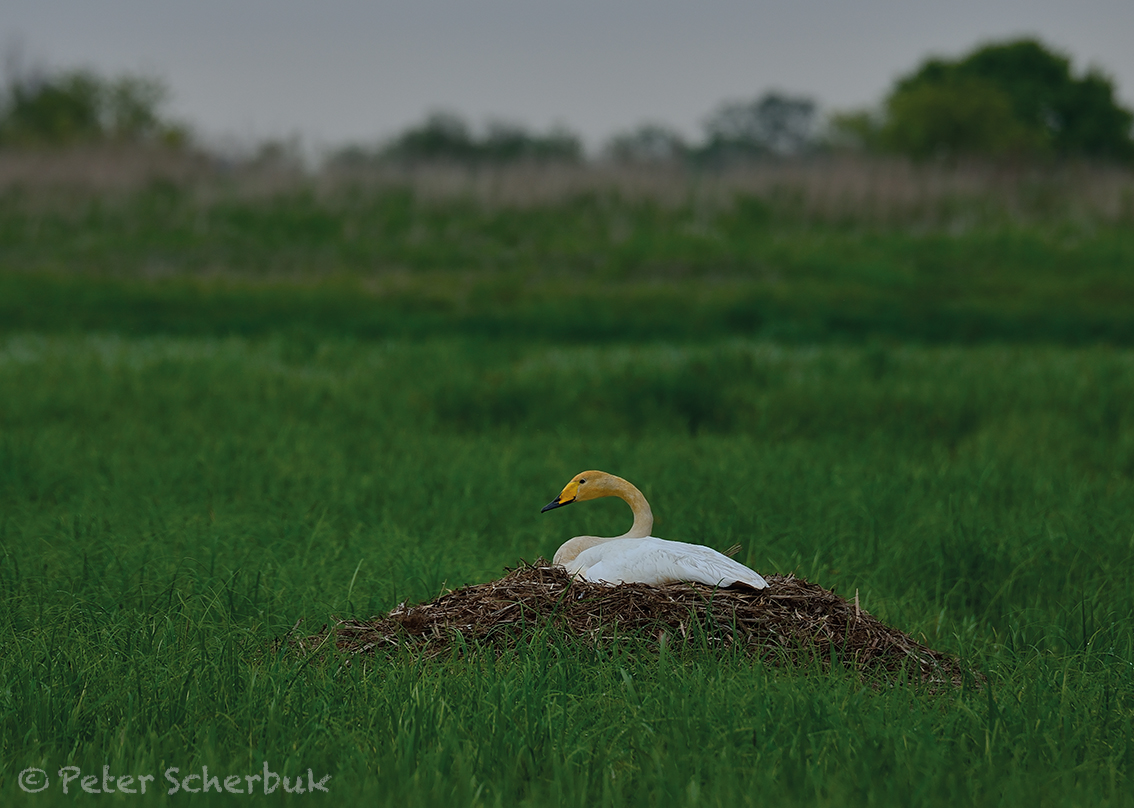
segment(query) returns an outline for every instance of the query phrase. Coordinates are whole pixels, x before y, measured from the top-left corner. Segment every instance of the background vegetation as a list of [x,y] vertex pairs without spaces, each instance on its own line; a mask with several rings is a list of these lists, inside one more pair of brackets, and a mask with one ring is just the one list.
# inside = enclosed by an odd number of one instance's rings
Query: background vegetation
[[90,70],[75,69],[55,72],[17,73],[11,76],[0,100],[0,148],[55,147],[104,142],[139,144],[154,141],[171,148],[183,145],[189,136],[185,127],[165,118],[163,111],[169,93],[161,82],[150,77],[127,74],[113,79],[107,79]]
[[1114,83],[1095,69],[1077,77],[1072,74],[1069,59],[1030,39],[980,47],[958,60],[930,59],[911,75],[899,79],[887,100],[887,117],[876,137],[881,145],[918,158],[967,155],[1030,157],[1044,156],[1081,157],[1129,161],[1134,155],[1134,140],[1131,136],[1132,113],[1116,104]]
[[[1096,68],[1076,77],[1068,57],[1034,39],[983,44],[960,58],[931,58],[896,81],[879,110],[834,111],[824,123],[812,98],[774,90],[750,99],[724,101],[705,119],[703,140],[691,143],[663,123],[649,122],[612,137],[602,150],[603,160],[624,164],[683,164],[704,169],[718,169],[748,162],[847,150],[899,155],[919,160],[984,159],[998,162],[1073,159],[1125,163],[1134,160],[1134,113],[1118,104],[1113,81]],[[133,74],[107,79],[88,69],[48,71],[15,69],[0,96],[0,149],[103,143],[156,144],[183,150],[192,143],[191,129],[164,114],[169,95],[162,81]],[[345,146],[327,156],[327,164],[350,172],[369,165],[416,165],[442,163],[481,167],[520,162],[577,164],[585,158],[580,138],[562,126],[541,135],[505,121],[491,121],[479,132],[454,112],[434,111],[422,122],[383,142]],[[284,141],[263,143],[257,158],[274,161],[294,150]]]
[[[63,802],[55,771],[70,764],[96,775],[186,772],[330,774],[333,799],[395,805],[621,805],[1134,804],[1134,329],[1134,178],[1120,165],[927,162],[815,152],[748,163],[633,160],[618,165],[487,157],[491,138],[463,129],[472,160],[359,158],[310,174],[267,153],[242,165],[103,135],[66,151],[0,151],[0,789],[22,801]],[[728,548],[761,572],[795,573],[860,600],[865,609],[982,670],[988,682],[949,693],[861,680],[838,666],[782,670],[697,647],[657,654],[631,638],[604,654],[534,630],[530,643],[501,657],[472,647],[445,659],[307,660],[272,647],[288,630],[314,631],[334,615],[368,615],[490,577],[579,533],[621,533],[629,514],[609,499],[541,515],[539,509],[575,471],[597,466],[631,478],[653,502],[659,535]],[[33,799],[17,789],[18,771],[42,766],[54,787]]]

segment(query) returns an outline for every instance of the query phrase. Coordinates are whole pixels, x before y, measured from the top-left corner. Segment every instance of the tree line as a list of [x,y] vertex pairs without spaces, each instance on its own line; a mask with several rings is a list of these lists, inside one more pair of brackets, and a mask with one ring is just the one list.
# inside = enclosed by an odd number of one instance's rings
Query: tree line
[[[1113,80],[1094,68],[1076,75],[1070,59],[1034,38],[982,45],[955,59],[930,58],[895,82],[878,108],[838,112],[821,121],[816,103],[805,96],[770,91],[753,99],[724,103],[705,119],[702,139],[692,142],[664,124],[650,123],[612,137],[603,148],[602,159],[623,163],[682,163],[709,168],[744,160],[842,150],[901,155],[917,160],[951,160],[969,158],[1026,160],[1079,159],[1134,163],[1134,113],[1118,103]],[[85,69],[11,76],[0,95],[0,148],[55,147],[94,142],[151,143],[183,148],[192,144],[190,129],[165,115],[169,93],[161,82],[140,75],[105,78]],[[330,157],[336,164],[449,162],[472,165],[525,161],[580,162],[586,159],[580,137],[563,127],[539,133],[522,126],[495,122],[478,131],[454,113],[436,112],[392,138],[370,146],[350,146]]]
[[68,146],[94,142],[134,143],[155,142],[174,147],[186,145],[189,140],[189,128],[167,117],[164,112],[169,97],[165,83],[151,77],[126,74],[115,78],[106,78],[90,70],[77,69],[54,72],[15,72],[9,78],[0,97],[0,147],[13,148]]

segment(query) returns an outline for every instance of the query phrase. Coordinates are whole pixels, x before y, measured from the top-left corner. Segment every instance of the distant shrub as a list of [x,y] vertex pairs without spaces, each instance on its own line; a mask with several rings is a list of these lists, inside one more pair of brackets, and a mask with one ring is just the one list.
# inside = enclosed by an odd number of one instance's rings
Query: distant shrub
[[491,162],[506,162],[526,160],[564,162],[579,162],[583,155],[581,141],[576,135],[564,129],[554,129],[543,135],[532,134],[522,127],[504,123],[491,123],[484,138],[473,141],[483,160]]
[[644,124],[633,131],[617,135],[610,139],[604,149],[604,157],[617,163],[642,165],[680,162],[690,154],[690,147],[677,132],[663,125],[657,124]]
[[717,161],[767,155],[795,155],[805,151],[814,144],[816,117],[816,104],[808,98],[792,96],[776,92],[769,92],[750,102],[731,102],[723,105],[705,122],[706,142],[696,150],[695,157],[702,161]]
[[533,133],[519,125],[497,122],[490,123],[482,134],[477,134],[460,116],[446,112],[434,112],[420,125],[411,127],[373,151],[357,146],[347,147],[332,157],[331,164],[350,165],[364,162],[423,163],[451,163],[467,165],[498,164],[526,161],[576,163],[582,161],[583,153],[580,138],[567,130],[555,128],[544,134]]
[[832,113],[827,120],[823,139],[825,145],[836,150],[863,152],[883,152],[881,145],[881,129],[885,121],[883,116],[877,110],[867,109],[852,110]]
[[159,81],[150,77],[127,75],[108,80],[88,70],[72,70],[49,74],[25,75],[12,78],[0,97],[0,146],[59,146],[96,142],[161,142],[171,145],[183,145],[188,138],[184,127],[162,118],[161,111],[167,99],[166,87]]
[[604,156],[612,162],[635,165],[686,162],[701,166],[718,167],[765,157],[795,156],[810,151],[816,144],[816,105],[811,99],[775,92],[768,92],[750,101],[724,103],[705,121],[705,139],[696,144],[687,143],[680,134],[663,125],[651,123],[611,138],[604,150]]
[[457,162],[469,162],[476,156],[477,148],[470,130],[465,121],[458,116],[449,113],[439,112],[430,115],[424,123],[406,130],[384,148],[384,156],[396,159],[415,161],[451,160]]

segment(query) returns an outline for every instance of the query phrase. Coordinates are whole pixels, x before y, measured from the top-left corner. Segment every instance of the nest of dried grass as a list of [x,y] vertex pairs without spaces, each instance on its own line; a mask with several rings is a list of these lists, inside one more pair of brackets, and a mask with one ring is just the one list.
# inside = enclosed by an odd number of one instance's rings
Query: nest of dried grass
[[429,602],[413,606],[403,603],[386,615],[365,620],[338,620],[318,634],[291,641],[302,651],[315,654],[331,640],[341,653],[375,655],[407,649],[433,657],[461,644],[508,648],[545,628],[598,647],[634,637],[651,644],[692,650],[739,648],[776,665],[843,664],[865,673],[959,687],[969,673],[956,659],[932,649],[874,618],[854,603],[796,576],[766,575],[770,587],[760,591],[742,588],[719,589],[686,583],[656,587],[643,584],[604,585],[571,579],[564,570],[541,558],[533,564],[524,563],[498,580],[453,590]]

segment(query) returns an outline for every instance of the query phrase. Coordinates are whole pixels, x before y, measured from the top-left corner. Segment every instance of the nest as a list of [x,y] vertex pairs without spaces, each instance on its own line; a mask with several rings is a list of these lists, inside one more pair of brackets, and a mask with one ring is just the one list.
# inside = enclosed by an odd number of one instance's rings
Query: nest
[[775,665],[842,664],[867,674],[959,687],[966,678],[976,677],[954,658],[934,650],[874,618],[853,602],[796,576],[767,576],[769,587],[763,591],[741,588],[720,589],[685,582],[657,587],[644,584],[603,585],[570,578],[564,569],[541,559],[530,565],[525,563],[498,580],[450,591],[427,603],[412,606],[402,603],[383,617],[339,620],[318,634],[293,641],[304,652],[316,654],[331,640],[342,654],[393,654],[405,648],[430,657],[472,645],[503,649],[516,646],[542,629],[573,637],[595,647],[637,638],[651,645],[688,650],[740,649]]

